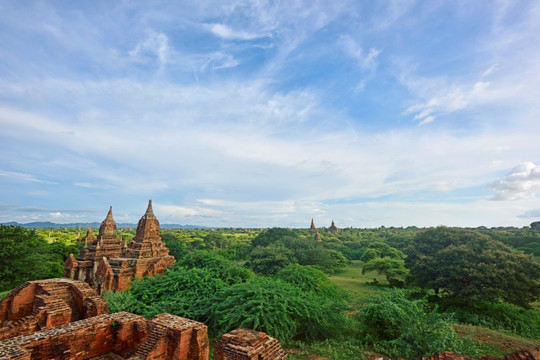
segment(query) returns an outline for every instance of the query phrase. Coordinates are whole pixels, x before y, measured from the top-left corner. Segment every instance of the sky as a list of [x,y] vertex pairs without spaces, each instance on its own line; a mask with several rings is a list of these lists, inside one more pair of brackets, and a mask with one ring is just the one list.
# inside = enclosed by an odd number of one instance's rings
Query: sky
[[338,227],[421,226],[525,226],[540,219],[540,4],[537,0],[414,1],[327,0],[247,1],[33,1],[5,0],[0,2],[0,222],[52,221],[59,223],[103,221],[111,205],[116,222],[135,222],[144,214],[149,198],[160,222],[218,227],[309,227],[312,217],[317,226],[329,226],[333,219]]

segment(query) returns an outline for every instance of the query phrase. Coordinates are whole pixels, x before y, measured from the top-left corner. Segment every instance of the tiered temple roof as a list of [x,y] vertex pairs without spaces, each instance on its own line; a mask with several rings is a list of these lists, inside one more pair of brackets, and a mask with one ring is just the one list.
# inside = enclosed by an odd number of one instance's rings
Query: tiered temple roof
[[151,199],[146,212],[139,221],[135,237],[126,247],[122,247],[122,240],[118,238],[116,226],[113,218],[111,206],[105,219],[100,226],[98,238],[93,240],[92,229],[88,230],[86,243],[77,260],[71,254],[66,263],[65,276],[72,279],[84,281],[97,288],[99,293],[109,290],[124,290],[128,288],[130,283],[135,276],[141,277],[164,273],[165,269],[171,266],[175,261],[174,257],[169,254],[169,250],[162,241],[159,234],[160,230],[159,222],[153,212]]
[[340,232],[340,230],[335,224],[333,219],[331,225],[327,230],[329,232]]

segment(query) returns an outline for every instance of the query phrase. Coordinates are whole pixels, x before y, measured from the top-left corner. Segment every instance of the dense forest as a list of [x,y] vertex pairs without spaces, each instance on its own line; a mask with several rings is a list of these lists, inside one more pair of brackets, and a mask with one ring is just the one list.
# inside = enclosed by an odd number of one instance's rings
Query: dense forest
[[[355,359],[373,352],[384,356],[414,358],[443,350],[475,356],[490,354],[500,355],[519,347],[532,346],[540,344],[540,221],[523,228],[481,228],[470,229],[442,227],[423,229],[414,227],[365,229],[347,228],[337,232],[320,231],[319,235],[308,229],[162,229],[161,236],[178,262],[163,275],[136,280],[128,292],[105,294],[112,312],[124,310],[151,317],[159,313],[167,312],[201,321],[209,326],[211,336],[216,337],[235,328],[244,327],[264,331],[277,338],[289,349],[291,359],[307,359],[315,353],[332,359]],[[84,244],[84,230],[72,228],[58,229],[25,229],[14,226],[0,226],[0,297],[26,280],[63,276],[63,263],[70,253],[77,254]],[[118,234],[127,243],[134,237],[134,230],[119,229]]]

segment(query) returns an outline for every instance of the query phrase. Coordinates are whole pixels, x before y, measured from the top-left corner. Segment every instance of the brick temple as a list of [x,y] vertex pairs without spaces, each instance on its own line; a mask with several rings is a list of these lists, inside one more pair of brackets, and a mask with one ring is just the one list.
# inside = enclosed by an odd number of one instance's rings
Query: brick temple
[[32,281],[28,281],[11,291],[9,295],[0,302],[0,340],[4,340],[12,337],[19,336],[99,315],[108,313],[108,305],[102,297],[97,295],[96,291],[86,283],[69,279],[62,278],[60,279],[52,279]]
[[118,237],[116,224],[114,220],[111,207],[105,219],[101,224],[97,239],[89,228],[85,241],[85,245],[77,259],[71,253],[65,264],[65,277],[86,282],[95,288],[100,295],[109,290],[123,291],[129,288],[131,281],[136,277],[152,276],[162,273],[175,262],[174,256],[169,255],[169,250],[162,241],[159,234],[160,230],[159,222],[153,212],[151,199],[146,212],[139,221],[134,239],[127,246],[123,246],[122,240]]

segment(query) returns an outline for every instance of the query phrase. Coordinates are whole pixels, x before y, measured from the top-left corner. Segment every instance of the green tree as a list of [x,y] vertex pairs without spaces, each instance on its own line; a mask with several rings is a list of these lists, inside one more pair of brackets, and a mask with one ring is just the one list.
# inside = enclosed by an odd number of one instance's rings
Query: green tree
[[410,272],[411,277],[416,283],[425,288],[430,288],[441,294],[469,304],[479,301],[488,301],[493,302],[504,301],[524,307],[537,299],[540,293],[540,265],[530,256],[517,253],[502,243],[475,231],[457,228],[438,227],[426,230],[417,234],[407,249],[407,256],[405,263]]
[[56,256],[47,242],[37,236],[35,231],[33,230],[15,226],[6,226],[0,225],[0,291],[10,290],[15,287],[26,281],[31,280],[43,279],[53,277],[59,277],[63,275],[62,259],[61,255]]
[[288,229],[282,228],[272,228],[262,232],[255,237],[252,241],[252,246],[257,247],[259,246],[264,247],[278,243],[282,243],[290,239],[297,239],[298,235],[293,231]]
[[275,274],[281,269],[290,264],[296,262],[296,260],[293,255],[293,251],[284,247],[274,247],[276,246],[262,247],[259,246],[253,249],[251,253],[250,260],[246,265],[247,266],[257,273],[268,275]]
[[405,278],[408,273],[403,260],[393,259],[386,257],[381,258],[375,258],[363,264],[362,271],[363,274],[370,271],[376,271],[380,274],[385,274],[387,280],[391,286],[399,287],[403,286],[405,282]]
[[346,297],[346,294],[339,289],[336,285],[332,283],[326,274],[322,271],[312,266],[305,266],[297,264],[291,264],[279,271],[275,277],[288,283],[305,292],[311,292],[328,299],[342,299]]

